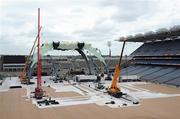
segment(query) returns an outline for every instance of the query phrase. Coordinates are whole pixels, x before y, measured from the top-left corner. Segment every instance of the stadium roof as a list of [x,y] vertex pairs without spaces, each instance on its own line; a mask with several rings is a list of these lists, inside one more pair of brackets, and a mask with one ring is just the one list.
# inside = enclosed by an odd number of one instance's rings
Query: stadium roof
[[175,25],[177,26],[174,26],[169,29],[163,28],[156,30],[156,32],[150,31],[143,34],[141,33],[133,35],[131,35],[124,37],[119,37],[121,38],[117,41],[124,42],[122,41],[133,42],[147,42],[160,41],[168,39],[174,39],[179,37],[180,35],[180,25]]

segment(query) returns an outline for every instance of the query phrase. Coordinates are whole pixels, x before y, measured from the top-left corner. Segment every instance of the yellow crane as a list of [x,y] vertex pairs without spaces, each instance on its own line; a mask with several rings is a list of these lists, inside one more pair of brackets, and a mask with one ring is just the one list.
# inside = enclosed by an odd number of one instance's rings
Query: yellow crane
[[122,49],[120,57],[119,62],[115,67],[115,69],[112,81],[110,87],[107,88],[107,92],[111,95],[118,98],[122,96],[123,94],[120,89],[121,88],[117,86],[118,80],[119,74],[120,76],[120,67],[122,59],[122,57],[125,45],[125,40],[124,40]]
[[[26,84],[30,83],[29,80],[28,81],[26,74],[27,76],[26,69],[27,71],[27,66],[30,60],[30,58],[32,55],[34,48],[35,48],[38,37],[38,34],[35,39],[34,43],[31,49],[29,54],[26,59],[25,65],[24,65],[22,73],[20,77],[21,81],[22,84]],[[40,27],[40,31],[41,29],[43,27]]]

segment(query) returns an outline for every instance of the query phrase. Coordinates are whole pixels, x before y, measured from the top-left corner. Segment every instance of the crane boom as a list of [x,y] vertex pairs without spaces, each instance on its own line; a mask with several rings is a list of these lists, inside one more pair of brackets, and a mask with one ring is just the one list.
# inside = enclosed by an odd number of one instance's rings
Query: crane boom
[[[25,66],[24,64],[23,70],[21,76],[21,83],[25,84],[29,82],[28,81],[26,77],[28,77],[26,75],[26,71],[28,63],[30,62],[30,58],[32,55],[33,51],[35,48],[36,43],[38,38],[38,35],[37,35],[34,42],[29,54],[26,59]],[[40,26],[40,32],[41,30],[42,26],[41,28]]]

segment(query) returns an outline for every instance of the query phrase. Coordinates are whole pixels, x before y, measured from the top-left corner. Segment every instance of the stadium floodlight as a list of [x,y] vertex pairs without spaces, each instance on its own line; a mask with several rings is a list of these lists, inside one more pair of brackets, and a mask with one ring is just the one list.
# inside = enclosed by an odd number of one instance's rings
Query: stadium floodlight
[[109,41],[108,40],[107,45],[109,48],[109,56],[111,56],[111,41]]

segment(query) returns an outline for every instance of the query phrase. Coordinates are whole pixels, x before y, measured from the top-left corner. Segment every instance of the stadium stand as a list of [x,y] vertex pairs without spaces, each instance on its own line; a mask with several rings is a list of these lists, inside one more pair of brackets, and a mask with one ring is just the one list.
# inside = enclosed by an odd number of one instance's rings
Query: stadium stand
[[145,43],[136,51],[132,53],[132,56],[166,56],[173,55],[175,56],[178,55],[176,56],[180,55],[180,49],[179,45],[180,43],[180,39],[176,39],[178,40],[169,40],[161,42],[160,41],[158,42]]
[[144,34],[138,34],[134,36],[122,37],[121,36],[120,41],[122,41],[126,40],[126,42],[143,42],[143,44],[130,55],[130,56],[134,57],[128,62],[130,62],[130,66],[125,68],[121,70],[121,74],[124,75],[137,75],[139,76],[141,80],[148,81],[156,83],[172,85],[179,87],[180,85],[180,26],[175,26],[169,29],[160,29],[155,32],[148,32]]

